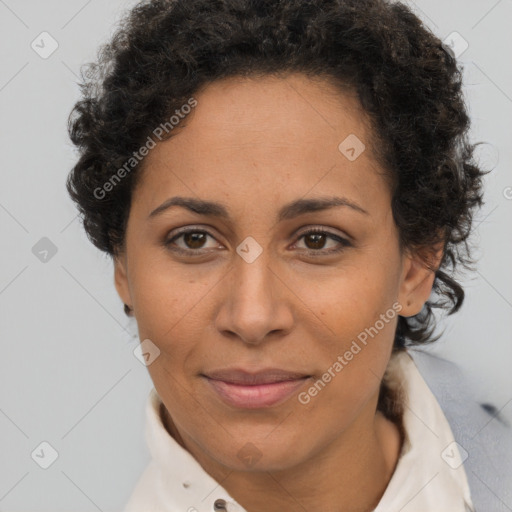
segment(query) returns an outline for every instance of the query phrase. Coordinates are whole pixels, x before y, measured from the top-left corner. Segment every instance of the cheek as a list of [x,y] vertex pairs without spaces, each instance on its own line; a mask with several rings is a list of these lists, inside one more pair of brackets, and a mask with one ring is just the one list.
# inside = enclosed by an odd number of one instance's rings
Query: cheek
[[162,379],[174,382],[170,375],[180,382],[184,380],[184,375],[194,370],[193,364],[200,356],[200,347],[204,346],[205,330],[205,322],[208,317],[208,291],[212,286],[179,274],[161,271],[151,268],[138,273],[135,280],[134,293],[136,298],[137,322],[140,340],[149,339],[159,348],[160,354],[157,360],[147,368],[153,379]]
[[301,404],[308,400],[311,414],[319,414],[327,424],[335,418],[340,419],[338,425],[350,423],[378,390],[391,353],[396,322],[395,311],[389,308],[387,322],[379,319],[366,322],[361,317],[351,318],[349,313],[339,316],[334,331],[339,334],[322,346],[319,340],[313,348],[315,355],[309,358],[318,362],[319,373],[315,375],[316,379],[309,388],[305,389],[306,397],[303,394]]
[[362,262],[359,265],[341,269],[337,273],[332,275],[332,279],[309,294],[308,302],[318,313],[318,318],[336,334],[342,334],[342,338],[354,337],[366,328],[372,326],[392,305],[396,298],[397,284],[393,283],[382,264],[370,262]]
[[[327,428],[337,430],[342,426],[346,427],[355,419],[368,402],[378,391],[380,385],[379,376],[374,374],[367,362],[368,354],[364,355],[360,354],[362,358],[355,358],[345,366],[339,373],[333,368],[329,374],[328,372],[304,391],[310,396],[310,403],[306,406],[308,415],[316,421],[324,424]],[[325,380],[328,373],[329,379],[325,386],[321,383]],[[300,399],[305,399],[304,394]]]
[[172,330],[180,329],[182,324],[188,324],[198,321],[198,308],[216,282],[206,276],[195,276],[191,266],[180,269],[170,263],[164,264],[160,263],[150,264],[146,258],[133,271],[131,277],[131,287],[134,299],[134,304],[137,314],[137,324],[146,331],[156,338],[165,339],[166,335]]
[[328,293],[320,299],[311,297],[313,306],[318,312],[317,316],[322,322],[322,332],[326,334],[319,337],[319,331],[310,332],[311,339],[316,341],[315,346],[311,347],[318,355],[317,361],[321,361],[322,365],[320,379],[329,381],[326,386],[330,391],[322,392],[329,407],[349,411],[374,393],[385,370],[392,349],[399,312],[393,306],[396,300],[395,287],[382,265],[377,265],[355,268],[348,274],[337,280],[333,281]]

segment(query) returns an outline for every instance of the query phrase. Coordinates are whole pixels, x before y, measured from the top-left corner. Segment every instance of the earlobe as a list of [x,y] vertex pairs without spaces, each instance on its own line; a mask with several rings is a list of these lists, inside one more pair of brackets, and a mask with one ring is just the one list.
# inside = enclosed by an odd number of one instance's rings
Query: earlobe
[[443,248],[437,247],[434,258],[428,258],[425,262],[425,253],[418,252],[414,253],[410,253],[404,258],[403,269],[398,300],[402,305],[401,316],[406,317],[414,316],[419,313],[430,296],[435,278],[435,271],[438,268],[442,258]]

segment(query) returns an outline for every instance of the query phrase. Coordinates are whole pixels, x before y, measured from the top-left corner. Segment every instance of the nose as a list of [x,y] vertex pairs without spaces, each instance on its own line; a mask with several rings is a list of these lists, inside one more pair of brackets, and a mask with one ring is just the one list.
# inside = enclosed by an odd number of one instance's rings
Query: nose
[[293,294],[285,283],[286,279],[276,262],[272,261],[268,250],[264,250],[254,261],[249,262],[237,256],[223,286],[225,290],[222,296],[222,303],[216,319],[216,328],[225,336],[237,337],[246,344],[257,345],[268,339],[285,336],[291,329],[294,321],[291,299]]

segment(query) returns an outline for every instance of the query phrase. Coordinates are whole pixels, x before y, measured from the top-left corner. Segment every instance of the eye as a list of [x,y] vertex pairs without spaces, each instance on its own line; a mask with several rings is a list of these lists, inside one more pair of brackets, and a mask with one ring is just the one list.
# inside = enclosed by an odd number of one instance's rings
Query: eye
[[[305,251],[309,254],[315,256],[319,256],[337,253],[341,252],[352,245],[349,241],[322,228],[312,228],[300,234],[298,240],[304,239],[306,247]],[[334,248],[324,249],[327,240],[330,239],[337,243]]]
[[[164,242],[165,246],[174,251],[180,253],[190,255],[194,253],[201,255],[209,249],[204,247],[204,245],[208,237],[214,239],[213,235],[206,231],[195,228],[188,228],[182,230],[169,239]],[[182,239],[184,246],[177,245],[176,242],[180,239]]]
[[[313,228],[299,234],[297,241],[303,239],[307,247],[303,250],[310,255],[317,256],[327,255],[341,252],[352,245],[349,241],[322,228]],[[209,237],[215,240],[215,237],[207,231],[201,229],[188,227],[180,231],[170,238],[164,241],[164,245],[171,250],[178,253],[195,256],[200,256],[204,254],[215,247],[203,247]],[[335,247],[326,249],[324,247],[328,240],[336,242]],[[184,245],[176,244],[181,238]]]

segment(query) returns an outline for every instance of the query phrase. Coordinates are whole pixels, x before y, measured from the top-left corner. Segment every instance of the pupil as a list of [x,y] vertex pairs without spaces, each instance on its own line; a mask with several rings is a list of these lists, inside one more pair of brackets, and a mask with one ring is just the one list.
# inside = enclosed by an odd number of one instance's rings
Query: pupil
[[308,239],[313,239],[313,247],[310,247],[310,248],[321,249],[323,246],[323,244],[325,236],[324,234],[311,234],[306,237],[306,245],[310,246],[307,242]]
[[[185,243],[191,248],[200,248],[201,246],[201,242],[204,241],[205,234],[203,233],[187,233],[183,236],[185,236]],[[199,244],[196,243],[199,242]]]

